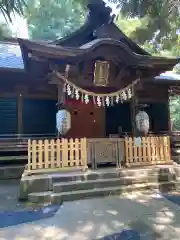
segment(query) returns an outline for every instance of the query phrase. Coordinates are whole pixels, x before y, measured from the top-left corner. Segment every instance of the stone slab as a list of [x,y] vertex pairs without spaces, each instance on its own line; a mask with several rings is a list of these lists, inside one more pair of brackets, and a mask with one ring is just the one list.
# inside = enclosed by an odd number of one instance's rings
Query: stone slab
[[51,191],[52,189],[52,179],[47,175],[39,175],[37,176],[22,176],[20,184],[19,193],[19,200],[27,200],[28,198],[28,194],[33,192],[34,193],[45,191]]
[[2,167],[1,165],[0,170],[0,180],[15,179],[20,179],[24,171],[25,167],[25,165],[21,165],[19,166],[13,165],[11,166],[7,165],[9,166],[4,166]]
[[[154,181],[156,182],[176,180],[176,175],[174,170],[174,166],[156,166],[154,167],[148,168],[122,169],[117,169],[113,168],[107,169],[89,170],[85,172],[70,172],[62,173],[44,174],[28,176],[25,174],[22,175],[20,186],[19,197],[20,200],[27,200],[29,192],[30,193],[53,191],[53,183],[62,182],[75,181],[79,181],[96,180],[110,178],[132,178],[132,184],[136,182],[140,179],[142,183],[146,182],[151,181],[152,176],[155,177]],[[176,172],[180,171],[176,165]]]
[[150,183],[143,183],[127,185],[119,185],[112,187],[105,187],[94,188],[83,190],[77,190],[55,193],[53,191],[43,192],[32,193],[28,194],[28,201],[32,203],[46,203],[61,204],[65,201],[73,201],[83,199],[99,197],[113,195],[119,195],[124,193],[127,192],[138,191],[136,190],[142,191],[148,189],[159,189],[163,188],[170,189],[172,185],[174,188],[174,183],[169,182],[157,183],[152,182]]

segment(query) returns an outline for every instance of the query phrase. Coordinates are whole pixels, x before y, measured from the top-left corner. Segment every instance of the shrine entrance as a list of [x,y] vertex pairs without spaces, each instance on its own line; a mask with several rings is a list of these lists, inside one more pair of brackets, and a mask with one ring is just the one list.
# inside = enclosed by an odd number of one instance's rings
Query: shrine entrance
[[84,138],[82,137],[91,138],[100,138],[105,136],[105,109],[97,106],[91,103],[87,104],[80,102],[82,101],[73,100],[75,101],[71,100],[66,102],[66,107],[70,113],[71,115],[71,128],[66,135],[66,138]]

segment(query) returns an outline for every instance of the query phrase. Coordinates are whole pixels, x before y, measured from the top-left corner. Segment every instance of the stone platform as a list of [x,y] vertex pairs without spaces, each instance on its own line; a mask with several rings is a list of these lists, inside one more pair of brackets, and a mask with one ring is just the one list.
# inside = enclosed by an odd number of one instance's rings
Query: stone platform
[[50,173],[28,176],[23,174],[21,179],[19,195],[19,199],[29,201],[34,203],[45,202],[49,203],[60,204],[64,201],[69,201],[102,196],[114,195],[118,195],[125,192],[130,192],[135,190],[152,189],[160,189],[161,191],[174,190],[178,189],[180,181],[180,167],[176,165],[162,166],[154,166],[141,168],[127,169],[123,169],[107,168],[95,170],[88,170],[84,173],[79,171],[62,173]]

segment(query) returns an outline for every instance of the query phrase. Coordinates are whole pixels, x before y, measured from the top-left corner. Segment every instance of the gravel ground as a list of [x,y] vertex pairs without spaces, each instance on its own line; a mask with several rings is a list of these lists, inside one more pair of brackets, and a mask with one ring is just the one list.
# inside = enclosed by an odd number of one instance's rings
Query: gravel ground
[[0,212],[7,211],[12,211],[30,209],[36,209],[42,206],[43,205],[33,205],[29,203],[21,202],[18,201],[18,195],[20,180],[0,180]]
[[20,180],[0,180],[0,212],[8,210],[9,211],[21,209],[25,207],[24,203],[22,203],[18,202],[18,196],[19,184]]

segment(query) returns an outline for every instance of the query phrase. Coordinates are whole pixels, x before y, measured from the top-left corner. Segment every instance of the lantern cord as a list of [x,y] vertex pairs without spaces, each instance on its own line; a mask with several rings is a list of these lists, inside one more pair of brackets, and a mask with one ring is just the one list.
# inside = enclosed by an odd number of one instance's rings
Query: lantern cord
[[82,88],[77,86],[73,83],[68,80],[64,75],[56,71],[55,72],[56,76],[62,80],[64,81],[64,83],[75,89],[79,90],[82,93],[90,96],[99,97],[111,97],[119,95],[125,91],[128,91],[130,89],[140,81],[140,78],[136,79],[138,80],[132,81],[134,82],[123,89],[110,93],[103,94],[101,93],[96,93],[89,91],[86,90]]

